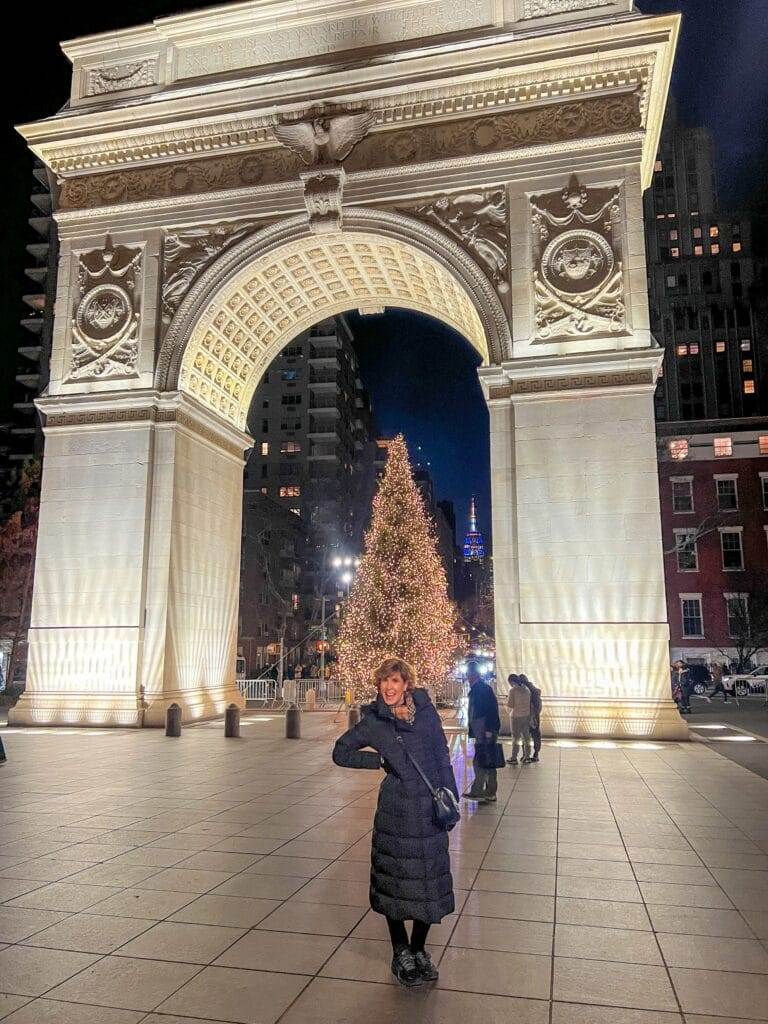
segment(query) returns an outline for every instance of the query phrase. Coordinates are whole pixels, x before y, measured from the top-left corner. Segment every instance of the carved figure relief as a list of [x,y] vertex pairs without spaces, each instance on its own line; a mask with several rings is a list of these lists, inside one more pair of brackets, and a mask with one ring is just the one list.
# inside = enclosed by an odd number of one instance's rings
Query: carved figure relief
[[78,284],[72,322],[72,345],[70,379],[83,379],[130,375],[135,371],[138,355],[138,334],[139,312],[138,286],[140,278],[142,253],[141,248],[113,247],[108,236],[104,249],[80,255],[78,267]]
[[586,336],[602,332],[619,333],[627,329],[620,241],[616,229],[620,216],[619,189],[586,189],[574,176],[563,191],[534,197],[532,201],[536,335],[541,340],[564,336]]
[[345,176],[343,168],[337,167],[301,173],[304,189],[304,200],[309,219],[310,229],[313,233],[322,233],[341,230],[343,215],[342,205]]
[[274,134],[278,141],[300,157],[304,163],[310,166],[320,166],[342,162],[368,133],[375,122],[375,115],[367,111],[329,116],[317,116],[307,120],[295,122],[284,122],[274,127]]
[[504,189],[495,189],[445,195],[411,207],[408,212],[443,229],[475,256],[503,292],[508,286],[506,280],[509,261],[506,193]]
[[580,10],[587,10],[611,5],[615,0],[523,0],[523,11],[522,16],[523,20],[573,12]]
[[130,63],[118,64],[88,69],[85,96],[92,96],[149,86],[157,84],[157,57],[151,57]]
[[194,279],[229,245],[240,240],[264,224],[259,225],[249,222],[235,222],[200,226],[166,234],[163,244],[163,263],[161,312],[163,327],[167,327]]

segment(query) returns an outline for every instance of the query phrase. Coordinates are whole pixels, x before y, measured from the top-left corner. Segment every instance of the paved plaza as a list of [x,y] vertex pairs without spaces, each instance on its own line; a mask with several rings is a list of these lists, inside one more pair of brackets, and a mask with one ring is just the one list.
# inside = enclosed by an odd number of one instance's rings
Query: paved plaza
[[[341,727],[329,714],[305,715],[302,741],[283,740],[280,717],[256,713],[244,719],[242,740],[224,740],[221,722],[187,729],[176,741],[157,731],[2,730],[9,759],[0,772],[0,1019],[6,1024],[181,1024],[199,1020],[252,1024],[460,1024],[719,1024],[768,1019],[768,781],[722,757],[707,744],[546,744],[541,765],[502,771],[498,804],[471,810],[450,837],[459,912],[430,933],[442,976],[436,987],[403,991],[391,980],[385,922],[368,910],[369,833],[379,776],[337,769],[330,760],[331,741]],[[466,781],[465,755],[459,735],[450,738],[460,783]]]

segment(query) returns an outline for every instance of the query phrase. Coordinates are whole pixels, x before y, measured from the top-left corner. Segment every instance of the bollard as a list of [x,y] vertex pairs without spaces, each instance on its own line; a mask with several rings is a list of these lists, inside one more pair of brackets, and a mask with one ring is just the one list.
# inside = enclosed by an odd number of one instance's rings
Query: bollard
[[349,708],[348,715],[348,728],[352,728],[360,722],[361,718],[361,713],[358,705],[353,705]]
[[287,739],[301,739],[301,709],[294,703],[286,710],[286,730],[285,735]]
[[240,713],[239,709],[236,705],[232,704],[226,709],[225,716],[225,738],[240,738]]
[[174,703],[169,706],[166,713],[166,737],[180,737],[182,724],[182,711],[179,705]]

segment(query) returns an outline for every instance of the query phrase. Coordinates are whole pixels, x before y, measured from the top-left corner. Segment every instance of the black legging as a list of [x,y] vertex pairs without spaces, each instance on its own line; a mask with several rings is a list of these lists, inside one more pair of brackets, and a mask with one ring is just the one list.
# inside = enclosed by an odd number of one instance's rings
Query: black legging
[[420,921],[414,920],[410,942],[409,941],[404,921],[386,917],[394,953],[405,947],[409,947],[413,953],[424,951],[427,937],[430,928],[430,924]]

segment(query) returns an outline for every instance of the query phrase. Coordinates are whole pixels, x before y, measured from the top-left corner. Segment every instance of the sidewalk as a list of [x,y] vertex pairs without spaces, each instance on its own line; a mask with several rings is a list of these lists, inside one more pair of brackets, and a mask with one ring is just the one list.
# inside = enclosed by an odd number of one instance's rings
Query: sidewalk
[[[222,723],[189,728],[175,741],[156,731],[1,730],[9,761],[0,767],[0,982],[0,1020],[7,1024],[191,1024],[206,1021],[270,1024],[678,1024],[725,1024],[768,1019],[768,782],[720,756],[707,744],[545,744],[540,765],[500,771],[499,803],[470,810],[451,836],[459,912],[430,933],[442,978],[433,990],[403,991],[392,982],[384,921],[368,910],[369,833],[379,776],[337,769],[329,759],[335,728],[330,714],[304,715],[302,741],[285,741],[280,716],[256,713],[243,720],[243,740],[224,740]],[[452,739],[460,785],[466,781],[466,766],[456,737]]]

